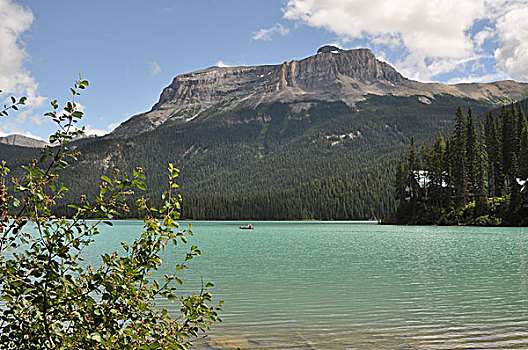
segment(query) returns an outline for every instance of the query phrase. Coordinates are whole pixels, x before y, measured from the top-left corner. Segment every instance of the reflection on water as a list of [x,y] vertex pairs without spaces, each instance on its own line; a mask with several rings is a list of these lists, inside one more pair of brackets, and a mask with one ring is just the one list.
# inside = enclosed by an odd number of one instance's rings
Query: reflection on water
[[[196,236],[190,242],[198,245],[204,255],[190,262],[191,269],[184,273],[184,292],[198,291],[201,277],[214,282],[213,297],[225,300],[223,323],[213,326],[212,334],[197,344],[196,348],[308,349],[528,349],[528,303],[527,272],[528,230],[519,228],[420,227],[402,227],[365,224],[306,222],[252,222],[255,230],[238,230],[245,222],[194,222]],[[118,246],[121,240],[130,240],[139,228],[139,222],[119,222],[97,239],[91,259],[103,250]],[[166,251],[162,274],[168,273],[173,265],[181,260],[181,247]],[[168,304],[173,310],[176,304]]]

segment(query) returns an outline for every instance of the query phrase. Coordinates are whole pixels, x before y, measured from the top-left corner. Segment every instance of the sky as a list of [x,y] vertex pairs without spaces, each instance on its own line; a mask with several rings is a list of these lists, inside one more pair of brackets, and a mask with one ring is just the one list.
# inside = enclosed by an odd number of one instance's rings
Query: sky
[[406,77],[424,82],[436,81],[444,83],[485,82],[509,79],[528,83],[528,0],[220,0],[157,0],[153,1],[125,0],[100,1],[60,0],[0,0],[0,101],[6,101],[11,96],[28,96],[27,107],[0,120],[0,136],[16,133],[46,140],[55,127],[43,114],[50,110],[50,101],[56,99],[62,104],[70,99],[69,89],[80,74],[90,82],[90,87],[76,100],[85,113],[83,122],[88,134],[104,135],[131,116],[148,110],[158,101],[160,93],[177,75],[213,66],[227,66],[277,64],[314,55],[320,46],[332,44],[345,49],[370,48],[378,58],[391,64]]

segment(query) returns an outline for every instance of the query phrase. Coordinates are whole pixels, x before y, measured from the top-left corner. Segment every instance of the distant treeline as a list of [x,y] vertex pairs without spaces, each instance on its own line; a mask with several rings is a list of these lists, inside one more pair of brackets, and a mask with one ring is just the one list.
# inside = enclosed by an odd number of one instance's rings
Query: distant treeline
[[485,120],[476,122],[471,108],[465,113],[460,106],[456,112],[454,129],[451,137],[445,139],[440,133],[431,147],[424,146],[418,151],[413,141],[406,158],[399,163],[396,176],[396,197],[399,202],[398,210],[385,222],[403,224],[432,224],[451,225],[455,224],[484,225],[528,226],[528,220],[528,133],[528,123],[522,105],[503,107],[498,117],[493,117],[491,113],[486,114]]
[[[378,183],[378,179],[382,178],[387,179],[394,177],[394,163],[383,162],[379,167],[369,167],[369,169],[359,169],[346,176],[315,180],[284,190],[268,190],[256,191],[252,194],[220,194],[216,193],[188,194],[183,192],[181,219],[207,220],[306,220],[310,219],[331,220],[376,219],[381,218],[376,213],[389,213],[395,206],[392,184],[390,182]],[[152,191],[148,193],[140,193],[130,196],[129,209],[121,218],[141,218],[145,213],[138,212],[133,203],[141,195],[148,195],[151,205],[157,206],[161,204],[161,193],[152,195]],[[70,216],[74,213],[65,203],[57,208],[55,214],[60,215]]]
[[226,219],[285,220],[289,219],[300,220],[312,219],[331,220],[376,219],[378,213],[389,213],[395,205],[392,193],[392,186],[388,183],[378,187],[377,179],[393,177],[392,167],[386,167],[373,168],[344,177],[337,177],[309,182],[293,188],[281,191],[275,191],[257,192],[252,195],[242,196],[238,195],[213,195],[191,196],[183,201],[183,214],[185,218],[202,219]]

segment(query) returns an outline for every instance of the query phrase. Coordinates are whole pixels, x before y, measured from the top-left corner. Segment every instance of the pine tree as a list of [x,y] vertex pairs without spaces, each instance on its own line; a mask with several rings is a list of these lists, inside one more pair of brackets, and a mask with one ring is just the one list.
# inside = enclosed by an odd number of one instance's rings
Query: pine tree
[[517,109],[516,126],[516,148],[517,152],[516,152],[518,159],[520,154],[521,138],[523,129],[527,122],[527,120],[523,109],[521,105],[518,105]]
[[518,171],[518,165],[517,158],[515,154],[513,154],[512,160],[511,181],[509,185],[509,190],[510,198],[506,220],[506,224],[510,225],[514,225],[518,223],[520,219],[517,215],[520,208],[521,202],[521,188],[517,181]]
[[500,140],[498,130],[498,122],[489,112],[486,116],[485,131],[484,142],[487,150],[489,169],[488,179],[489,185],[489,196],[494,197],[499,196],[501,192],[502,186],[500,186],[500,165],[501,151]]
[[468,187],[466,161],[467,137],[467,119],[463,112],[462,108],[459,106],[456,113],[455,122],[455,127],[453,139],[452,159],[453,163],[453,180],[455,192],[455,205],[459,207],[467,204],[468,198]]
[[489,168],[489,177],[488,195],[493,198],[497,197],[496,182],[496,178],[495,174],[496,174],[495,166],[493,162],[491,162]]
[[519,174],[520,178],[524,180],[528,179],[528,123],[523,113],[522,112],[519,124],[523,126],[522,127],[521,132],[519,137],[520,141],[519,152]]
[[445,208],[446,207],[450,207],[453,205],[454,191],[454,185],[453,168],[454,158],[452,150],[452,143],[448,138],[446,141],[446,146],[444,155],[443,160],[443,164],[444,172],[443,177],[448,191],[443,191],[445,195],[441,198]]
[[417,181],[417,174],[419,170],[419,160],[414,138],[412,136],[408,159],[408,173],[407,186],[410,191],[410,198],[417,198],[419,194],[419,185]]
[[406,171],[404,163],[400,161],[397,168],[396,179],[396,199],[400,200],[400,203],[404,201],[407,195],[406,189],[407,187],[407,171]]
[[423,145],[420,150],[421,159],[419,173],[418,177],[420,182],[423,187],[423,194],[425,199],[427,200],[429,194],[430,182],[431,171],[432,165],[432,153],[430,149],[427,145]]
[[445,161],[446,143],[441,133],[439,133],[434,144],[431,159],[429,170],[429,175],[431,180],[432,190],[431,196],[436,205],[442,206],[444,202],[443,197],[445,178],[446,172],[444,167]]
[[474,196],[477,188],[477,171],[479,159],[478,141],[477,134],[475,128],[475,122],[473,114],[471,107],[468,107],[468,115],[466,121],[466,136],[465,163],[467,171],[467,178],[468,190],[470,194],[470,198]]
[[513,157],[515,154],[515,130],[516,132],[515,126],[514,115],[511,109],[507,110],[504,106],[501,113],[501,132],[502,140],[501,138],[502,152],[502,177],[504,182],[505,180],[508,187],[510,185],[513,177],[512,173],[513,171]]
[[485,181],[488,171],[488,158],[486,144],[484,141],[485,137],[485,129],[483,123],[479,122],[481,133],[481,141],[479,149],[479,159],[476,178],[476,184],[477,186],[475,196],[475,217],[477,217],[486,214],[488,210],[488,192],[486,186]]

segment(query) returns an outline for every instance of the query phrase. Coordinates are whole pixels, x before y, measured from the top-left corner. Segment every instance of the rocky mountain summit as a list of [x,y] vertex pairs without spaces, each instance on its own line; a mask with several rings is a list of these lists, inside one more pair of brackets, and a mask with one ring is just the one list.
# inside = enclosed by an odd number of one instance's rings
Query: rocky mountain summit
[[163,91],[158,101],[149,112],[139,114],[132,117],[117,128],[108,137],[127,138],[156,128],[169,120],[191,121],[203,112],[213,108],[223,111],[240,106],[254,108],[263,103],[317,101],[342,101],[351,106],[371,95],[417,96],[421,102],[428,104],[437,95],[444,94],[494,102],[507,102],[519,99],[528,93],[528,84],[511,81],[449,85],[437,83],[422,83],[405,78],[390,65],[377,59],[369,49],[343,50],[334,46],[324,46],[319,49],[317,54],[301,60],[294,60],[278,65],[227,67],[213,67],[177,76]]
[[320,53],[338,53],[344,50],[340,48],[332,45],[326,45],[321,47],[317,50],[318,55]]
[[26,147],[37,148],[45,147],[48,143],[44,141],[18,134],[13,134],[4,137],[0,137],[0,144],[5,144],[9,145]]

